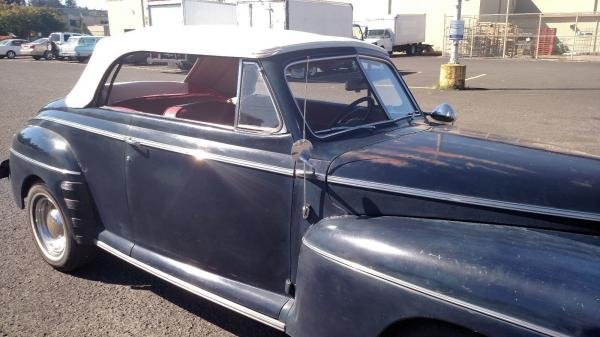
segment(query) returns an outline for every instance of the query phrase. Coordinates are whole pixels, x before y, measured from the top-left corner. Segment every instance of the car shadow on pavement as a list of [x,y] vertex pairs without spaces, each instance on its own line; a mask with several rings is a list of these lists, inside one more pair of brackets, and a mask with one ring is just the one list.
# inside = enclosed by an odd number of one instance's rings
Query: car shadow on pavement
[[237,336],[250,337],[258,336],[273,337],[282,337],[287,335],[274,329],[220,306],[172,285],[100,250],[95,259],[88,265],[71,273],[72,276],[95,281],[131,287],[132,291],[139,290],[146,290],[152,292],[185,310]]

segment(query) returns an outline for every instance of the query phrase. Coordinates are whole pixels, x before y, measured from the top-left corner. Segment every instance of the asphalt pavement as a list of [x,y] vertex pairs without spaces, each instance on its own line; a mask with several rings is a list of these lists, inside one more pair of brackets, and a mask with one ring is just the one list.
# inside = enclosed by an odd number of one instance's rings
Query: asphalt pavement
[[[7,180],[0,182],[0,246],[2,250],[0,267],[0,335],[8,336],[283,336],[272,329],[178,289],[111,256],[101,253],[92,264],[72,274],[59,273],[45,264],[35,249],[25,213],[15,207]],[[405,73],[406,80],[423,109],[430,110],[438,103],[445,102],[452,104],[458,112],[457,127],[515,138],[547,143],[600,156],[600,63],[512,60],[466,60],[470,91],[440,91],[431,88],[436,84],[440,64],[445,60],[438,57],[396,57],[393,62]],[[0,59],[0,160],[7,157],[13,135],[47,102],[67,94],[84,68],[84,64],[55,61],[38,61],[22,58],[14,60]]]

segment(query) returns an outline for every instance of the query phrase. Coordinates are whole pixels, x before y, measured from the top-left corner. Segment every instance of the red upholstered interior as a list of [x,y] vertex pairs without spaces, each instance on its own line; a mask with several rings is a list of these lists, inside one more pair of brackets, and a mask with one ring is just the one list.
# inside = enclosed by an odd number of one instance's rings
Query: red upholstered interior
[[224,100],[225,98],[216,93],[205,91],[203,92],[185,93],[171,94],[151,95],[124,100],[112,103],[112,106],[121,107],[137,111],[154,114],[162,115],[168,107],[179,105],[196,102],[207,99],[219,99]]
[[213,101],[198,102],[181,105],[169,108],[165,112],[165,116],[205,122],[210,123],[233,126],[235,117],[235,105],[225,100],[211,100]]
[[218,124],[230,125],[234,126],[235,106],[224,97],[214,92],[202,92],[200,93],[191,93],[151,95],[115,102],[112,106],[118,109],[123,109],[127,111],[137,111],[159,115],[174,118],[180,118]]

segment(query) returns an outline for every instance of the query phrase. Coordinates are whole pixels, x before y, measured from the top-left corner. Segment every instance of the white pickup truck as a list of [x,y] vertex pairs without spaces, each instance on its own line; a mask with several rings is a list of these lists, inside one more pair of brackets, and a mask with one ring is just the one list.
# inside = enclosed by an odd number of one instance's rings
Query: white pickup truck
[[390,55],[394,52],[404,52],[408,55],[417,55],[432,50],[431,45],[425,44],[426,14],[400,14],[393,17],[377,19],[370,19],[363,22],[367,27],[365,37],[366,42],[379,46],[387,51]]

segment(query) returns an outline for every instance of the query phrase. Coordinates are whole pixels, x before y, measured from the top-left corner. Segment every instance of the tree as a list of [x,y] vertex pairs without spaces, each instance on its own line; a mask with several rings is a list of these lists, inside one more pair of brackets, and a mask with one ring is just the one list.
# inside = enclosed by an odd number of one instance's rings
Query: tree
[[69,8],[76,8],[77,6],[76,0],[65,0],[65,6]]
[[44,7],[61,8],[65,6],[58,0],[30,0],[29,3],[31,6],[38,7]]
[[45,36],[54,31],[59,31],[64,29],[64,25],[60,14],[55,9],[25,6],[5,5],[0,5],[0,35],[6,35],[12,33],[21,38],[27,38],[33,33],[40,33]]
[[25,0],[0,0],[0,4],[13,5],[26,5]]

